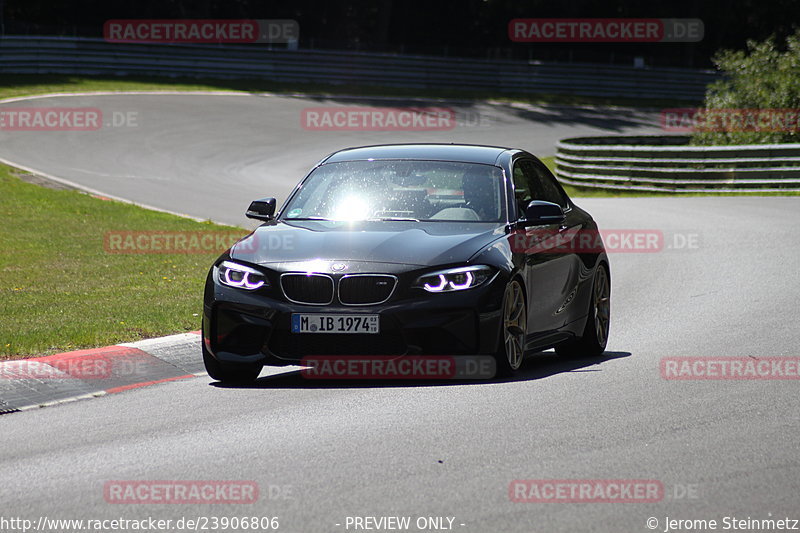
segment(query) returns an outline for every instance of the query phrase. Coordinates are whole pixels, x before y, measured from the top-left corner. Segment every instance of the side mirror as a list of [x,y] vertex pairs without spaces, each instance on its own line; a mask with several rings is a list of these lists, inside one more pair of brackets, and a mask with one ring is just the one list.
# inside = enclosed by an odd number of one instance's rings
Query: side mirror
[[252,201],[245,215],[249,218],[265,221],[273,220],[276,207],[276,199],[271,197],[253,201]]
[[560,224],[565,220],[565,216],[561,207],[557,204],[550,202],[534,200],[529,203],[525,211],[525,219],[519,221],[523,227],[554,224]]

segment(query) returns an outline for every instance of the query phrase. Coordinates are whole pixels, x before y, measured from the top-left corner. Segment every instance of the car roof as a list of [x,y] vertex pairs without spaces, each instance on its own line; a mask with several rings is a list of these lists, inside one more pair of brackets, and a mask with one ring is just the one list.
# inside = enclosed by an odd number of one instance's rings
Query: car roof
[[347,148],[334,153],[324,160],[323,163],[376,159],[399,159],[466,162],[495,165],[500,155],[509,150],[509,148],[490,146],[459,144],[393,144],[391,145],[379,145]]

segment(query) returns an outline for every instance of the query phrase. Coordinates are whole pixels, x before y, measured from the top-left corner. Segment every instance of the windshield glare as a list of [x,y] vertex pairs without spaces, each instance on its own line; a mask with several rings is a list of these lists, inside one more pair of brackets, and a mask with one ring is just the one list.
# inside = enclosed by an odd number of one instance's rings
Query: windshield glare
[[505,220],[505,201],[502,170],[496,166],[470,163],[420,161],[390,161],[382,160],[329,163],[316,168],[284,210],[283,219],[368,220],[452,221],[465,222],[499,222]]

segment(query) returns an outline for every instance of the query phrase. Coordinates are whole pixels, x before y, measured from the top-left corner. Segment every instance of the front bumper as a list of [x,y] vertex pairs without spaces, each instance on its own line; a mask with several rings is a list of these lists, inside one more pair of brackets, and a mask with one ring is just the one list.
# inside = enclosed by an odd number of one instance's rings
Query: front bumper
[[[394,297],[384,304],[365,306],[324,305],[320,306],[298,304],[286,301],[277,290],[273,297],[262,294],[255,294],[221,285],[209,276],[203,318],[203,337],[205,349],[221,362],[257,362],[270,365],[297,364],[303,357],[317,355],[459,355],[494,354],[498,345],[505,280],[499,275],[483,285],[464,291],[436,294],[419,291]],[[351,333],[341,334],[292,333],[290,325],[292,313],[371,314],[379,314],[380,334]]]

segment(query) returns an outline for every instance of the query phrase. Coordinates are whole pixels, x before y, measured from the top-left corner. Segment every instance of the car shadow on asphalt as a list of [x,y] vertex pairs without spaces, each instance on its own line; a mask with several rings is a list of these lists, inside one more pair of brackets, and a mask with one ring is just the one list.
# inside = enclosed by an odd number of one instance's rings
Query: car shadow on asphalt
[[322,379],[304,377],[299,369],[262,377],[252,383],[239,385],[211,381],[210,386],[221,388],[252,389],[316,389],[417,387],[421,386],[434,387],[461,385],[486,385],[539,380],[563,373],[576,372],[600,372],[607,363],[632,356],[631,352],[615,351],[608,351],[598,357],[584,358],[563,358],[552,352],[539,352],[528,355],[519,370],[511,377],[498,377],[490,379]]

